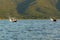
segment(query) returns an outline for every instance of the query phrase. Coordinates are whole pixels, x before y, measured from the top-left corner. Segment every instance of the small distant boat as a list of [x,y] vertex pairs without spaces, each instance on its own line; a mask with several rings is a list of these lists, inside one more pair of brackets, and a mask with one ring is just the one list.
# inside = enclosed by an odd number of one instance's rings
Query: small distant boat
[[55,17],[51,17],[53,18],[50,18],[50,20],[56,22],[56,18]]
[[9,20],[12,22],[17,22],[17,19],[13,18],[14,17],[9,17]]

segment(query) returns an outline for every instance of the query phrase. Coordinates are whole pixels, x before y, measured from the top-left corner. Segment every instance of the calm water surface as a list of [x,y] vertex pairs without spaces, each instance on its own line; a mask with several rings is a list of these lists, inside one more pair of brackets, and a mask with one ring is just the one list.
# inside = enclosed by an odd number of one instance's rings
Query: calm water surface
[[8,20],[0,20],[0,40],[60,40],[60,20],[57,20],[57,22],[53,22],[49,20],[19,20],[16,22],[11,22]]

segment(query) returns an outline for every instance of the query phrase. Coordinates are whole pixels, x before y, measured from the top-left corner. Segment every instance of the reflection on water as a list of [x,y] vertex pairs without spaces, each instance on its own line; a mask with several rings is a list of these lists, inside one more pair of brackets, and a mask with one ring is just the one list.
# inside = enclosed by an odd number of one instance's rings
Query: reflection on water
[[18,20],[18,22],[14,23],[7,20],[0,20],[0,40],[60,40],[60,20],[59,20],[56,22],[52,22],[49,20]]

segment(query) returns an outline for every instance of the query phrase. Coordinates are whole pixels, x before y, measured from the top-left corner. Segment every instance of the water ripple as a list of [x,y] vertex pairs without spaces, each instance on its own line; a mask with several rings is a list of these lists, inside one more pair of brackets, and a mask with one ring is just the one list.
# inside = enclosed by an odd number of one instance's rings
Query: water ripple
[[7,20],[0,20],[0,40],[60,40],[60,20],[59,20],[56,22],[52,22],[49,20],[18,20],[18,22],[14,23]]

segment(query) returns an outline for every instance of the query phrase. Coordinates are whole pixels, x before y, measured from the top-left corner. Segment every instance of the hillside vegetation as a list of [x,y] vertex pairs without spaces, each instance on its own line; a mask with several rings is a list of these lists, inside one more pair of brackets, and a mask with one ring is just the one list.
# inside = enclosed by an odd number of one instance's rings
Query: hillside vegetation
[[60,0],[0,0],[0,18],[3,19],[8,19],[9,16],[16,17],[18,19],[48,19],[49,17],[53,17],[54,16],[58,18],[60,18]]

